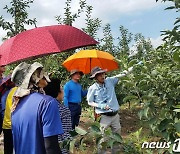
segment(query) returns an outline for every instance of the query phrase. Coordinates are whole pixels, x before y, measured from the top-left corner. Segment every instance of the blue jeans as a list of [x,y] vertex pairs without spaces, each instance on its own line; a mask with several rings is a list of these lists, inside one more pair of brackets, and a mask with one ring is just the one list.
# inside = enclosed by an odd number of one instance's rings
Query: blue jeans
[[76,128],[74,127],[79,125],[79,123],[81,112],[81,105],[77,103],[70,103],[69,101],[68,106],[69,104],[69,108],[71,112],[71,117],[72,125],[72,129],[74,129]]

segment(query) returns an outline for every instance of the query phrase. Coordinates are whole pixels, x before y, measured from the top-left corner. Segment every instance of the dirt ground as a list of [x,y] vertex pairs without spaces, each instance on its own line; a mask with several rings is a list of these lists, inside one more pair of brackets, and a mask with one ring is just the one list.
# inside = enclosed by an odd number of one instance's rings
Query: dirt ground
[[[140,122],[138,115],[139,108],[133,109],[129,109],[125,108],[127,109],[121,109],[119,113],[120,117],[120,120],[122,129],[121,130],[121,134],[122,138],[128,138],[128,134],[129,135],[132,133],[137,131],[141,127]],[[83,115],[87,113],[83,112],[80,123],[80,127],[84,128],[86,131],[88,128],[93,122],[92,118],[88,118],[87,116]],[[88,151],[88,154],[94,154],[94,152],[88,150],[94,150],[91,148],[93,147],[92,143],[90,143],[87,145],[87,149],[84,152],[80,151],[77,148],[75,154],[83,154],[87,152]],[[111,154],[111,152],[110,151],[106,151],[106,154]]]
[[[140,124],[140,121],[137,112],[138,114],[138,109],[132,109],[134,110],[128,109],[127,109],[120,110],[120,114],[119,112],[120,117],[120,121],[122,129],[121,132],[122,137],[125,137],[131,133],[137,131],[140,127],[139,122]],[[86,129],[87,129],[89,125],[90,126],[93,122],[91,118],[88,118],[84,116],[82,116],[80,120],[80,126]]]
[[125,137],[131,133],[137,131],[140,127],[140,122],[139,118],[137,114],[138,110],[134,110],[126,109],[125,110],[121,110],[120,113],[120,119],[122,130],[122,137]]

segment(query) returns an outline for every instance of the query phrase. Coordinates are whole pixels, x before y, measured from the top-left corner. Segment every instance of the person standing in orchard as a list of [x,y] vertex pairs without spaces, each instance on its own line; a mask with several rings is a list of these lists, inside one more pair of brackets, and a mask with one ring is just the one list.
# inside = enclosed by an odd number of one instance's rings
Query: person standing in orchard
[[24,62],[18,65],[13,71],[11,78],[12,81],[16,84],[17,88],[16,92],[14,94],[13,104],[11,109],[12,127],[13,138],[14,148],[16,154],[45,154],[43,153],[50,154],[60,154],[61,150],[58,143],[58,135],[63,133],[62,124],[59,115],[58,104],[57,100],[50,96],[45,95],[42,91],[43,86],[39,83],[44,79],[47,74],[43,70],[43,66],[39,63],[36,62],[31,65]]
[[[111,127],[113,133],[119,133],[119,135],[121,131],[120,118],[118,113],[119,109],[119,104],[116,95],[115,91],[115,87],[121,77],[123,77],[127,75],[133,71],[133,67],[130,67],[126,72],[126,70],[117,75],[110,77],[105,78],[106,69],[102,69],[99,67],[94,67],[91,72],[90,80],[91,79],[95,79],[96,82],[88,88],[87,99],[89,105],[96,108],[95,109],[96,114],[100,114],[101,116],[100,123],[101,129],[103,132],[106,128]],[[141,62],[137,63],[140,64],[141,64]]]
[[71,80],[67,82],[64,86],[64,105],[69,108],[71,112],[72,128],[72,129],[76,129],[74,128],[79,125],[79,123],[81,112],[81,107],[82,97],[85,97],[87,94],[87,90],[83,90],[81,84],[79,82],[83,74],[83,72],[78,70],[72,70],[70,73]]
[[[49,95],[53,97],[58,101],[58,105],[60,117],[62,123],[62,127],[64,132],[63,134],[58,135],[58,139],[59,143],[63,143],[66,140],[71,139],[70,131],[72,131],[71,114],[70,110],[62,104],[62,102],[64,95],[63,89],[60,84],[61,84],[61,80],[60,80],[57,78],[52,78],[51,81],[44,89],[46,93],[46,95]],[[62,154],[68,154],[69,152],[69,147],[65,148],[61,148]]]

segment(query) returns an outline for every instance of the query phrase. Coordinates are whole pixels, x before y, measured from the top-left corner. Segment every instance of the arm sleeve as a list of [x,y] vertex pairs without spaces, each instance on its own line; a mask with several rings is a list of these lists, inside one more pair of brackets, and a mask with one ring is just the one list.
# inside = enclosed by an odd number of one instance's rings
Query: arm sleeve
[[120,78],[125,76],[132,72],[133,71],[133,67],[129,67],[131,68],[128,68],[128,70],[126,70],[115,76],[114,77]]
[[106,79],[110,81],[114,86],[118,83],[119,79],[118,77],[114,76],[112,77],[107,77]]
[[7,98],[10,91],[11,90],[8,90],[2,95],[1,100],[1,109],[0,107],[1,111],[0,111],[3,116],[4,116],[4,110],[5,112]]
[[41,118],[42,118],[41,122],[42,120],[43,132],[43,136],[46,137],[52,136],[60,134],[64,133],[63,132],[62,125],[59,112],[58,107],[58,102],[54,99],[53,99],[49,102],[44,102],[43,105],[44,103],[41,113],[42,113]]
[[67,84],[65,84],[64,89],[64,104],[67,108],[68,106],[68,102],[69,92],[69,88]]
[[81,93],[82,97],[85,97],[87,94],[88,90],[83,90],[82,88]]
[[98,107],[98,104],[94,102],[94,97],[95,89],[94,91],[91,87],[88,89],[87,96],[88,105],[95,107]]
[[44,142],[45,146],[46,154],[61,154],[61,152],[60,148],[58,144],[58,136],[56,135],[57,136],[46,137],[44,138]]

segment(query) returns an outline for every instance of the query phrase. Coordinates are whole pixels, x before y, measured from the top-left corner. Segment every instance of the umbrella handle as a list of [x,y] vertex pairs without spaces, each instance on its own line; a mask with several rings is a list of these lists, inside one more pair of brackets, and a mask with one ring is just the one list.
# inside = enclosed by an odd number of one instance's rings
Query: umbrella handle
[[89,70],[90,68],[89,72],[91,72],[92,68],[91,67],[92,58],[90,58],[90,63],[89,67],[90,65]]

